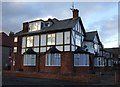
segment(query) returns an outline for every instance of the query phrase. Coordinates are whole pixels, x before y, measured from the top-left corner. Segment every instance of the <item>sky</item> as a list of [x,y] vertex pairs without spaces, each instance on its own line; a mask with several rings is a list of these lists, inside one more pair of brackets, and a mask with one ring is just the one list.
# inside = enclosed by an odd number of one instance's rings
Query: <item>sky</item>
[[[72,6],[72,2],[2,2],[2,31],[9,33],[10,31],[17,32],[21,30],[22,30],[22,23],[28,21],[38,19],[42,19],[46,20],[49,18],[56,18],[60,20],[67,19],[72,17],[72,12],[70,9]],[[82,19],[83,24],[85,28],[86,32],[93,31],[97,30],[99,35],[100,39],[106,49],[107,48],[118,47],[118,3],[116,2],[74,2],[74,8],[78,9],[79,11],[79,15]]]

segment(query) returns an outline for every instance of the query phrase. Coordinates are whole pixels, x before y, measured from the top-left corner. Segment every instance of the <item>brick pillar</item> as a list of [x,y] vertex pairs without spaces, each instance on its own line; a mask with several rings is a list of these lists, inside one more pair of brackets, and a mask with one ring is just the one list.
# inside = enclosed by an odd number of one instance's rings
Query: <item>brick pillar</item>
[[61,54],[61,73],[65,74],[69,74],[73,72],[73,56],[71,52],[65,52]]

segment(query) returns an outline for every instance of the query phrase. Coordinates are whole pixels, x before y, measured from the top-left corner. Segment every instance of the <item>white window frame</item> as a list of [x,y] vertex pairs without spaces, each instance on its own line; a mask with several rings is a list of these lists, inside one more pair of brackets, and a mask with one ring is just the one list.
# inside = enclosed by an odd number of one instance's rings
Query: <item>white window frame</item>
[[[46,54],[46,64],[45,64],[46,66],[61,66],[61,55],[59,53],[49,53],[49,54]],[[58,59],[59,64],[52,64],[53,61],[55,61],[56,62],[56,59]],[[56,56],[60,58],[56,58]],[[55,59],[55,60],[52,60],[52,59]],[[53,58],[51,59],[51,58]],[[52,61],[51,60],[52,60]]]
[[[81,66],[85,67],[89,67],[90,63],[89,62],[89,55],[87,54],[81,54],[77,53],[79,54],[74,54],[74,66],[77,67]],[[82,61],[86,61],[83,63],[87,63],[85,64],[81,64],[77,65],[76,63],[76,59],[79,59],[77,60],[81,61],[81,55],[85,55],[86,57],[85,56],[86,59]],[[77,56],[77,57],[76,58],[76,56]]]

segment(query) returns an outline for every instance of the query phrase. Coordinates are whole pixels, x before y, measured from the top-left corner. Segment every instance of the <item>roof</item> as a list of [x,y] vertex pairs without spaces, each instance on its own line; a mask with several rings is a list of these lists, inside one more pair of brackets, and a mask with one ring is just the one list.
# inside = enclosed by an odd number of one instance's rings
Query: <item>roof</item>
[[60,53],[62,51],[60,51],[54,46],[53,46],[45,53]]
[[84,40],[87,41],[94,41],[95,36],[97,36],[97,37],[99,44],[103,45],[102,44],[100,41],[99,36],[97,31],[93,31],[91,32],[86,32],[86,36]]
[[0,46],[4,46],[11,47],[13,46],[13,41],[11,37],[9,36],[4,32],[0,32]]
[[24,51],[24,54],[37,54],[31,47],[29,48],[28,49],[25,53]]
[[83,31],[85,35],[85,30],[83,25],[82,22],[81,18],[79,17],[75,18],[73,18],[62,20],[58,20],[54,18],[55,19],[51,19],[51,20],[53,24],[49,27],[45,27],[40,30],[36,31],[23,33],[24,32],[19,32],[14,35],[21,35],[34,34],[41,33],[54,31],[58,31],[62,30],[69,29],[73,28],[78,21],[79,21],[83,30]]
[[91,32],[86,32],[86,35],[85,40],[93,41],[97,33],[97,31],[93,31]]
[[77,47],[77,49],[72,53],[79,53],[90,54],[89,52],[83,50],[81,47]]

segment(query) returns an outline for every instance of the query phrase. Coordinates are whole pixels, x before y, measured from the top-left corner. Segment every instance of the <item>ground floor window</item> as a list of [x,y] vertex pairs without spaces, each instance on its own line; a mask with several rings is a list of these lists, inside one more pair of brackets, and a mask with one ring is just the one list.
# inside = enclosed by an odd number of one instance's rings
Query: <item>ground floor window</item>
[[36,55],[34,54],[25,54],[24,56],[24,60],[23,65],[26,66],[36,66]]
[[89,54],[74,54],[74,66],[89,66]]
[[46,54],[46,66],[60,66],[61,64],[61,58],[59,53],[49,53],[51,54]]
[[105,61],[103,57],[96,57],[94,60],[94,66],[104,66],[104,63]]

